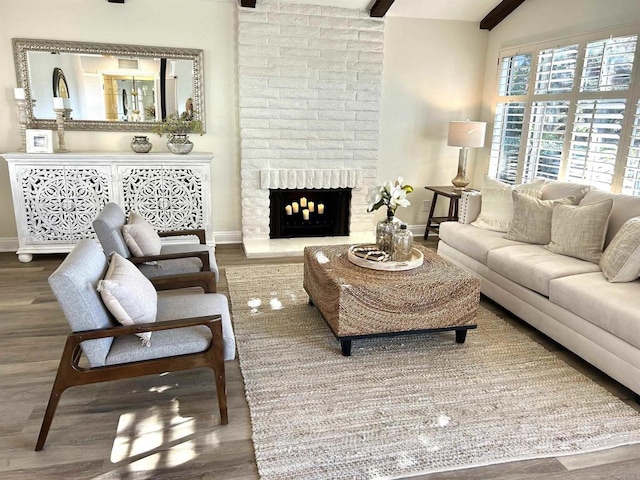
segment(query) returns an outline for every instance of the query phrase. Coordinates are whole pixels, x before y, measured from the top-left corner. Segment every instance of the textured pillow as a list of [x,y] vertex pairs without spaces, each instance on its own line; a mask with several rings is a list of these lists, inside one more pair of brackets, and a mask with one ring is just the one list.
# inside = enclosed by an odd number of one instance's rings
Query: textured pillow
[[158,255],[161,250],[161,240],[154,228],[137,212],[132,211],[129,216],[128,223],[121,227],[124,240],[132,255],[137,257],[153,255]]
[[529,184],[524,184],[513,187],[485,175],[483,184],[481,211],[476,220],[470,224],[483,229],[505,232],[509,231],[509,226],[513,216],[513,210],[512,191],[515,189],[524,193],[540,198],[542,186],[545,184],[545,180],[538,180]]
[[620,229],[604,252],[600,260],[600,266],[606,279],[610,282],[628,282],[636,280],[640,275],[640,217],[635,217],[628,220]]
[[508,232],[503,238],[534,244],[547,245],[551,240],[551,229],[553,208],[555,204],[573,205],[575,201],[575,197],[568,197],[563,199],[553,200],[542,200],[515,190],[512,192],[513,204],[513,218]]
[[[157,306],[157,293],[151,282],[129,261],[117,253],[113,253],[110,258],[110,263],[104,279],[99,281],[97,288],[107,309],[111,312],[118,322],[124,325],[151,323],[156,322]],[[142,340],[143,345],[150,346],[151,331],[137,334]]]
[[591,186],[572,182],[554,181],[548,181],[542,188],[542,199],[545,200],[565,198],[571,196],[575,197],[575,203],[578,204],[588,192],[594,188]]
[[553,252],[582,259],[594,263],[599,263],[602,253],[607,226],[613,203],[613,199],[609,199],[602,202],[584,206],[557,205],[553,208],[551,234],[551,242],[545,247]]

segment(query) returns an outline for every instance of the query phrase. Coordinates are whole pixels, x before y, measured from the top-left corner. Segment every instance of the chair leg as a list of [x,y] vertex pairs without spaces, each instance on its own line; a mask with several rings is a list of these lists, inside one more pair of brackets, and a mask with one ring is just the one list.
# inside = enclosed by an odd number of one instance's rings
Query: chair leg
[[43,449],[54,416],[62,393],[71,385],[70,381],[72,374],[72,362],[78,360],[81,353],[79,348],[68,336],[62,355],[45,413],[36,445],[35,451],[39,451]]
[[51,390],[51,394],[49,397],[49,402],[47,405],[47,409],[44,414],[44,418],[42,420],[42,424],[36,445],[36,452],[39,452],[44,446],[44,444],[47,440],[47,436],[49,433],[49,427],[51,427],[51,423],[56,412],[60,398],[67,387],[64,381],[61,380],[60,369],[63,365],[60,365],[56,379]]
[[221,322],[218,322],[213,330],[212,343],[212,353],[213,357],[212,366],[216,379],[216,388],[219,407],[221,420],[221,424],[224,425],[228,424],[228,417],[227,404],[226,389],[225,370],[223,354],[223,343]]

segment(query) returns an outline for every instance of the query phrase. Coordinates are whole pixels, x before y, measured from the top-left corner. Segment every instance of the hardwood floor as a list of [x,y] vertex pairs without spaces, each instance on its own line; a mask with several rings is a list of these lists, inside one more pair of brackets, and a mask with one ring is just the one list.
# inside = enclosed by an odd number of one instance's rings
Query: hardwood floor
[[[229,408],[229,425],[219,425],[212,372],[200,370],[70,388],[62,396],[44,451],[33,451],[68,327],[47,283],[48,276],[62,260],[63,255],[35,255],[32,263],[20,264],[13,253],[1,253],[0,262],[0,479],[203,479],[246,480],[258,478],[252,445],[249,413],[237,360],[226,364]],[[640,444],[589,454],[518,462],[416,477],[422,479],[581,479],[640,479]],[[640,411],[632,393],[486,299],[483,304]],[[286,263],[300,262],[302,258],[246,259],[239,245],[217,246],[217,257],[220,268],[235,265]],[[218,291],[227,293],[226,279],[223,274]]]

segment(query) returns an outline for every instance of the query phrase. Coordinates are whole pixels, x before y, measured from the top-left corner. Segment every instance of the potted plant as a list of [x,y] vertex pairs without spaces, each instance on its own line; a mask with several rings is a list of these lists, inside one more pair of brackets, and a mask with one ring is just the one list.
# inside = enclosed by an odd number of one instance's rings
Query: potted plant
[[197,117],[197,112],[185,112],[182,113],[174,112],[168,115],[164,121],[156,123],[152,128],[152,132],[161,136],[165,134],[168,136],[167,147],[173,154],[188,154],[193,148],[193,144],[188,137],[188,133],[197,133],[202,136],[204,132],[202,123]]

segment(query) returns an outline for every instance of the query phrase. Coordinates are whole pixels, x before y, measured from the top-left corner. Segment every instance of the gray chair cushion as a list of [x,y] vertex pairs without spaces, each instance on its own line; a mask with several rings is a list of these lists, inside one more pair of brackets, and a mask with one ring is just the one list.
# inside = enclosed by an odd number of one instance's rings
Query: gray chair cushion
[[[80,241],[57,269],[49,276],[49,284],[61,307],[73,332],[96,329],[108,328],[117,324],[105,307],[96,288],[98,282],[105,275],[108,265],[107,260],[102,250],[94,241],[86,239]],[[112,344],[112,338],[83,341],[81,347],[89,362],[92,367],[105,365],[105,360]]]
[[[121,229],[126,222],[126,215],[116,203],[108,203],[98,215],[93,223],[93,227],[106,255],[116,252],[125,258],[130,258],[132,255],[124,239]],[[149,278],[178,274],[199,272],[202,267],[201,260],[194,258],[175,259],[160,261],[153,265],[137,265],[141,272]],[[170,243],[162,245],[160,254],[183,252],[209,251],[210,268],[215,274],[216,281],[219,281],[219,272],[213,247],[196,243]]]
[[93,222],[93,227],[99,241],[103,248],[104,252],[108,255],[114,251],[125,258],[131,257],[131,253],[126,244],[121,232],[121,228],[126,222],[126,216],[122,209],[115,203],[107,203]]
[[[153,333],[152,342],[150,348],[140,348],[139,342],[135,336],[120,337],[115,339],[105,362],[109,365],[180,355],[202,351],[207,348],[211,340],[210,331],[205,327],[200,326],[171,330],[157,331]],[[222,318],[222,323],[224,350],[223,355],[225,360],[231,360],[235,358],[235,339],[230,317],[227,298],[220,294],[205,294],[200,291],[174,290],[159,292],[157,322],[175,319],[220,314]]]

